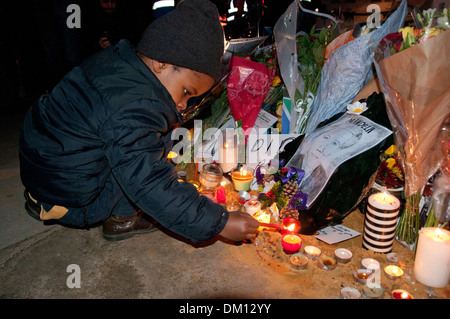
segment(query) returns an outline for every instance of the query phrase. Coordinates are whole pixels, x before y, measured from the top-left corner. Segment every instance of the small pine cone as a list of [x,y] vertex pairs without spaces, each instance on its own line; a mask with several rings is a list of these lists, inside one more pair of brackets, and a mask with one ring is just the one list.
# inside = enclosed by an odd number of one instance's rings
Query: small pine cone
[[287,206],[283,207],[280,213],[280,219],[282,219],[282,220],[288,217],[292,217],[297,219],[299,218],[299,214],[298,210],[292,209]]
[[286,197],[289,200],[299,189],[299,187],[296,181],[290,180],[285,184],[283,189],[282,196]]

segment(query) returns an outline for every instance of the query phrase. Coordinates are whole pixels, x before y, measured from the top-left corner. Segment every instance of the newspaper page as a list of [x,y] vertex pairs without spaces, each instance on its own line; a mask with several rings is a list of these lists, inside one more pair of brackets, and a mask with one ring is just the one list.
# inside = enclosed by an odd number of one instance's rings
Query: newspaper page
[[287,164],[286,167],[292,166],[305,170],[305,175],[300,184],[300,188],[304,193],[308,194],[307,208],[309,209],[325,187],[330,178],[336,169],[344,162],[366,151],[380,143],[392,133],[390,130],[376,123],[361,115],[345,113],[342,117],[335,121],[318,129],[311,133],[307,134],[294,155]]

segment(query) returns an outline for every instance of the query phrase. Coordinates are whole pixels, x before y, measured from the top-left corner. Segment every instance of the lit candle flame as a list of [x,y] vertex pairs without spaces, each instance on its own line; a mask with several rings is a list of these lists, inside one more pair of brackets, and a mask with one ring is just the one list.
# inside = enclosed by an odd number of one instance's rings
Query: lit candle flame
[[406,299],[408,297],[408,293],[406,292],[402,292],[401,294],[401,298]]
[[226,184],[226,183],[227,182],[223,181],[219,183],[221,184],[220,185],[224,187]]
[[295,224],[292,224],[288,226],[287,229],[289,231],[293,231],[295,228]]
[[442,231],[438,228],[436,228],[436,235],[439,239],[442,235]]
[[172,151],[171,150],[167,156],[167,159],[172,159],[177,157],[178,155],[178,154]]

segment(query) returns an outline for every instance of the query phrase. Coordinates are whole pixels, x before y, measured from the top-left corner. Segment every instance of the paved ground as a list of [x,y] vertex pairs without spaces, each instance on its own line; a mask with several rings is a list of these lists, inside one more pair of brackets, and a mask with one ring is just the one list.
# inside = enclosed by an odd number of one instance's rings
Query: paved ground
[[[270,284],[273,276],[268,277],[263,268],[248,263],[249,254],[255,254],[253,261],[257,264],[260,260],[251,245],[233,245],[219,241],[196,247],[163,231],[138,236],[124,241],[111,243],[106,241],[101,237],[100,228],[84,230],[66,228],[59,225],[45,225],[29,217],[24,209],[23,195],[23,187],[20,180],[17,146],[23,114],[2,115],[1,121],[0,160],[0,211],[1,215],[0,250],[0,298],[7,298],[268,298],[296,298],[291,289],[280,290]],[[80,288],[68,286],[77,285],[75,274],[80,274]]]
[[[0,229],[0,299],[8,299],[16,313],[30,308],[17,306],[16,299],[150,299],[150,306],[166,309],[174,317],[190,311],[205,316],[207,309],[199,307],[206,305],[215,305],[210,317],[216,318],[222,315],[229,317],[235,312],[243,314],[256,310],[258,315],[267,314],[278,317],[283,312],[299,314],[307,307],[319,307],[321,315],[334,314],[340,308],[323,306],[323,301],[311,303],[312,299],[339,300],[339,292],[343,285],[353,285],[354,281],[351,275],[342,278],[336,275],[316,272],[318,282],[306,284],[313,279],[294,275],[288,268],[261,257],[253,244],[233,244],[217,241],[195,246],[165,231],[157,231],[151,234],[141,235],[119,242],[108,242],[103,239],[99,227],[86,230],[66,228],[59,225],[45,225],[29,217],[24,209],[23,188],[20,180],[17,147],[23,114],[19,114],[1,115],[0,122]],[[439,298],[448,299],[449,291],[445,289],[440,292]],[[269,311],[254,306],[271,306]],[[362,247],[359,241],[355,247]],[[289,299],[287,303],[279,299]],[[395,307],[398,312],[404,309]]]

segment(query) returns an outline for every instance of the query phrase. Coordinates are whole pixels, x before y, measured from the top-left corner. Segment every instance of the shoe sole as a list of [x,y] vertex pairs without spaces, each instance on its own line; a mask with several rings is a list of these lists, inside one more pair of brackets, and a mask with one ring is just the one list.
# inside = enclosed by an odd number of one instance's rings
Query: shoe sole
[[136,235],[142,234],[146,234],[151,233],[159,229],[155,226],[149,229],[139,230],[138,230],[122,234],[113,235],[109,235],[104,233],[102,233],[104,239],[105,239],[108,241],[119,241],[130,238]]

